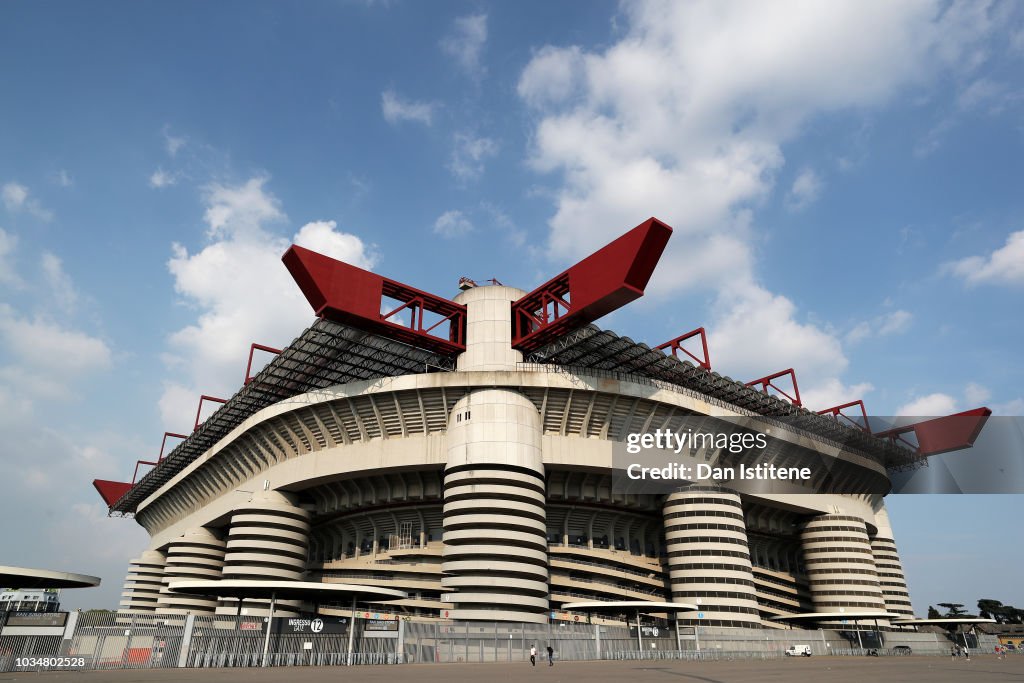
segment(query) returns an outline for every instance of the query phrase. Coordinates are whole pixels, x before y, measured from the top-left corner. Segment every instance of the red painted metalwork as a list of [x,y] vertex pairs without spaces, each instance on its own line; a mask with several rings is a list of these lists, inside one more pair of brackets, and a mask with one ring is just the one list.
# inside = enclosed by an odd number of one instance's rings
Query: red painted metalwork
[[[862,400],[857,400],[830,408],[818,411],[818,415],[832,415],[838,422],[840,418],[844,418],[853,426],[861,429],[870,435],[871,431],[868,416],[865,406]],[[859,406],[863,421],[863,425],[859,424],[841,411],[855,406]]]
[[203,403],[205,401],[217,402],[222,404],[227,403],[227,399],[219,398],[205,395],[201,395],[197,412],[193,431],[198,430],[200,422],[199,420]]
[[165,432],[163,436],[160,452],[158,458],[158,462],[162,461],[164,449],[166,444],[166,440],[169,436],[182,439],[186,439],[189,437],[186,435],[175,433]]
[[136,464],[132,479],[131,486],[134,486],[137,480],[138,470],[140,465],[150,465],[155,467],[160,463],[152,461],[147,461],[139,460]]
[[[760,388],[763,392],[768,393],[769,388],[773,389],[798,407],[802,407],[802,403],[794,369],[790,368],[746,383],[746,386],[760,385]],[[788,375],[791,378],[793,395],[791,395],[776,385],[773,381]]]
[[[711,367],[706,334],[704,327],[700,327],[694,330],[655,347],[656,350],[669,350],[674,356],[678,357],[678,351],[681,351],[691,358],[701,367],[710,371]],[[701,359],[681,345],[682,343],[696,336],[700,336],[703,356]]]
[[249,353],[245,377],[243,384],[244,387],[249,384],[252,378],[251,376],[251,370],[254,353],[257,350],[263,351],[277,355],[281,353],[281,350],[252,342]]
[[[916,449],[921,455],[930,456],[971,447],[980,433],[992,411],[985,406],[947,416],[932,419],[879,432],[875,436],[901,442]],[[902,437],[912,432],[916,438],[916,444]]]
[[92,482],[94,487],[108,507],[112,506],[125,494],[132,488],[132,484],[127,482],[120,482],[96,479]]
[[566,333],[589,323],[641,297],[672,233],[670,227],[653,217],[636,227],[512,304],[512,346],[525,352],[532,351]]
[[[377,333],[408,344],[441,353],[454,354],[465,350],[465,323],[466,307],[446,299],[414,288],[293,244],[285,253],[282,260],[318,316]],[[386,297],[396,300],[402,304],[390,312],[382,313],[382,305]],[[398,314],[407,309],[412,313],[409,326],[394,322]],[[428,312],[441,318],[429,325],[424,317]],[[437,330],[444,330],[445,323],[448,327],[443,337]]]

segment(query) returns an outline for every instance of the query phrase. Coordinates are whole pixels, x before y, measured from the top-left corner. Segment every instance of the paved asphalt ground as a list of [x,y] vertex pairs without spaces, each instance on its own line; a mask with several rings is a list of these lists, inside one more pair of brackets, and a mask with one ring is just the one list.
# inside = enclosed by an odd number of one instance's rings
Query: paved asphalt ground
[[333,683],[346,680],[369,683],[497,683],[528,681],[551,683],[634,683],[641,681],[672,683],[899,683],[1024,682],[1024,655],[1014,655],[1002,661],[990,656],[976,657],[969,662],[942,657],[859,658],[847,657],[817,657],[768,661],[672,662],[564,662],[551,667],[539,662],[535,669],[528,664],[429,664],[394,666],[246,669],[186,669],[16,673],[0,673],[0,682],[150,683],[190,682],[203,683]]

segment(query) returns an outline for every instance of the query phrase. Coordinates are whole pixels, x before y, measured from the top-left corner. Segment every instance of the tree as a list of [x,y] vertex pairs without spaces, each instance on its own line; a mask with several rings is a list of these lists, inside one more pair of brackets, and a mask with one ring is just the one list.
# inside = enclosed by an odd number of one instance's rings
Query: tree
[[928,619],[937,619],[941,618],[941,614],[938,611],[934,606],[929,606],[927,616]]
[[964,616],[966,616],[966,612],[962,609],[964,605],[960,603],[939,603],[938,606],[946,608],[947,612],[944,618],[954,618]]
[[992,599],[978,599],[979,616],[983,618],[993,618],[999,623],[1005,623],[1005,616],[1004,614],[1005,608],[1000,601]]

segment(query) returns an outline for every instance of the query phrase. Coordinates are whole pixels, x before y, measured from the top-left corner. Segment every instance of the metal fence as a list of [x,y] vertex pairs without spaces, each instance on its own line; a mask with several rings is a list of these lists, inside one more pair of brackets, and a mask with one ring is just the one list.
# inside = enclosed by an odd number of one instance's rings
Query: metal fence
[[[349,619],[324,617],[314,629],[310,619],[298,619],[293,630],[291,620],[282,620],[271,629],[262,617],[206,615],[155,615],[151,613],[71,613],[65,626],[42,629],[4,627],[0,632],[0,672],[52,670],[293,666],[325,666],[415,663],[500,662],[527,662],[533,647],[542,662],[550,645],[557,660],[666,660],[779,659],[790,645],[808,646],[814,655],[857,656],[948,655],[952,642],[942,633],[882,632],[879,647],[859,646],[868,643],[852,631],[773,630],[714,627],[653,628],[645,626],[639,640],[635,628],[568,622],[537,624],[494,622],[410,621],[356,620],[354,633]],[[992,653],[996,638],[979,634],[974,654]]]

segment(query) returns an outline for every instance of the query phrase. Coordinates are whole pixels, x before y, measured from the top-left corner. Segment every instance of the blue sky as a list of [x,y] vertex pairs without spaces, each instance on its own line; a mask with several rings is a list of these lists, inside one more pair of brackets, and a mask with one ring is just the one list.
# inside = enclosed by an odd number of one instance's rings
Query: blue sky
[[[89,481],[130,477],[135,460],[155,457],[163,431],[188,431],[199,394],[230,395],[241,383],[248,343],[287,344],[309,321],[308,310],[278,260],[293,240],[438,294],[452,295],[460,275],[530,288],[652,214],[677,229],[647,297],[601,322],[636,339],[656,344],[702,324],[709,330],[714,368],[743,380],[795,366],[806,404],[817,409],[862,397],[873,414],[942,414],[983,404],[1010,416],[1024,413],[1020,351],[1024,328],[1024,126],[1024,13],[1018,3],[838,2],[788,6],[736,3],[306,2],[304,3],[8,2],[0,4],[0,404],[4,553],[0,563],[71,569],[103,575],[104,587],[67,604],[114,604],[128,562],[145,544],[145,533],[130,521],[107,519]],[[1018,544],[1006,544],[1019,497],[902,497],[889,503],[918,613],[936,602],[990,597],[1024,605],[1014,570],[1024,559]]]

